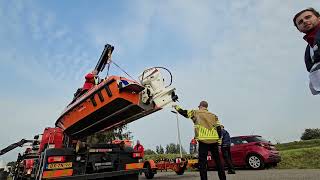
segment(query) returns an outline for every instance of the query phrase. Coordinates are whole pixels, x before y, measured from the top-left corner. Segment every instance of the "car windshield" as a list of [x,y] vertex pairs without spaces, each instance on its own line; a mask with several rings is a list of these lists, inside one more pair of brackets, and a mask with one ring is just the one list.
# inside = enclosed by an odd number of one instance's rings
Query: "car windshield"
[[266,140],[259,136],[251,136],[253,137],[248,137],[244,139],[249,143],[252,142],[270,142]]

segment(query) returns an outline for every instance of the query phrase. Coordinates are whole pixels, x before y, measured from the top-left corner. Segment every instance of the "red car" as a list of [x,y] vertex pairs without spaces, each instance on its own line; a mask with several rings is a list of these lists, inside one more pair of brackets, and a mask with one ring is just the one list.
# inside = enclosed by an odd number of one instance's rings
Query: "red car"
[[[232,159],[233,165],[236,167],[248,167],[254,169],[262,169],[267,166],[275,166],[281,161],[280,152],[276,150],[275,146],[268,141],[264,139],[258,135],[250,135],[248,136],[237,136],[231,138],[231,148],[230,148]],[[215,163],[211,156],[208,156],[208,168],[215,168]],[[223,162],[221,151],[220,152],[220,157]]]

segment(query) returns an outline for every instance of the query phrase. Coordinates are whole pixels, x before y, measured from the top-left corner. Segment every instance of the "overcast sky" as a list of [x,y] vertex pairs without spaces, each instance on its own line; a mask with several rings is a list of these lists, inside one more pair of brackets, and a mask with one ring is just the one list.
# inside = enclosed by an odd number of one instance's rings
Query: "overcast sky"
[[[128,1],[30,1],[0,0],[0,87],[0,149],[23,138],[29,139],[43,131],[44,127],[52,127],[57,118],[72,98],[75,90],[83,84],[85,74],[93,69],[106,43],[114,44],[113,60],[135,78],[146,68],[154,66],[162,66],[170,69],[173,75],[173,85],[177,90],[181,107],[189,109],[196,108],[201,100],[208,100],[210,110],[216,114],[232,136],[254,134],[258,134],[273,142],[289,142],[299,139],[305,128],[319,128],[319,97],[311,95],[308,88],[308,76],[303,59],[304,49],[306,44],[302,38],[304,34],[299,33],[293,25],[292,18],[296,12],[304,8],[313,7],[319,10],[320,1],[281,0],[202,1],[174,0],[152,1],[142,0]],[[168,108],[133,122],[127,127],[133,132],[134,140],[139,139],[146,148],[155,149],[156,145],[164,145],[177,142],[177,131],[176,116]],[[186,150],[193,135],[192,122],[179,115],[182,143]],[[0,157],[4,161],[15,160],[18,151],[14,151]],[[110,72],[116,75],[125,75],[115,67]]]

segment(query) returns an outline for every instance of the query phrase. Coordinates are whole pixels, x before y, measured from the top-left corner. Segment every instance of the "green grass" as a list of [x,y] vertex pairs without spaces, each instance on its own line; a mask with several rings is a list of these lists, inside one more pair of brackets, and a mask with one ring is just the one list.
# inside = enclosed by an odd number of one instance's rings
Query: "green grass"
[[282,160],[278,165],[277,168],[280,169],[320,169],[320,146],[316,147],[301,148],[299,149],[295,147],[294,149],[288,150],[284,150],[280,151],[280,153]]
[[[163,160],[174,159],[180,157],[180,154],[155,154],[151,155],[145,155],[144,160],[149,160],[151,159],[157,161]],[[185,158],[189,159],[193,157],[192,155],[187,154],[183,154],[183,158]]]
[[315,139],[313,140],[296,141],[293,142],[280,144],[277,144],[276,147],[279,151],[291,150],[296,149],[306,148],[319,147],[320,147],[320,139]]

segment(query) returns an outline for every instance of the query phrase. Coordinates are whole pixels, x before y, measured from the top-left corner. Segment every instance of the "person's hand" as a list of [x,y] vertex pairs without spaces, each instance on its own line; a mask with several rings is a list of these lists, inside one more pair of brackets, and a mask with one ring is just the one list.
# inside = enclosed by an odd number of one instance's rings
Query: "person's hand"
[[175,104],[171,106],[174,107],[172,108],[176,109],[177,105]]

